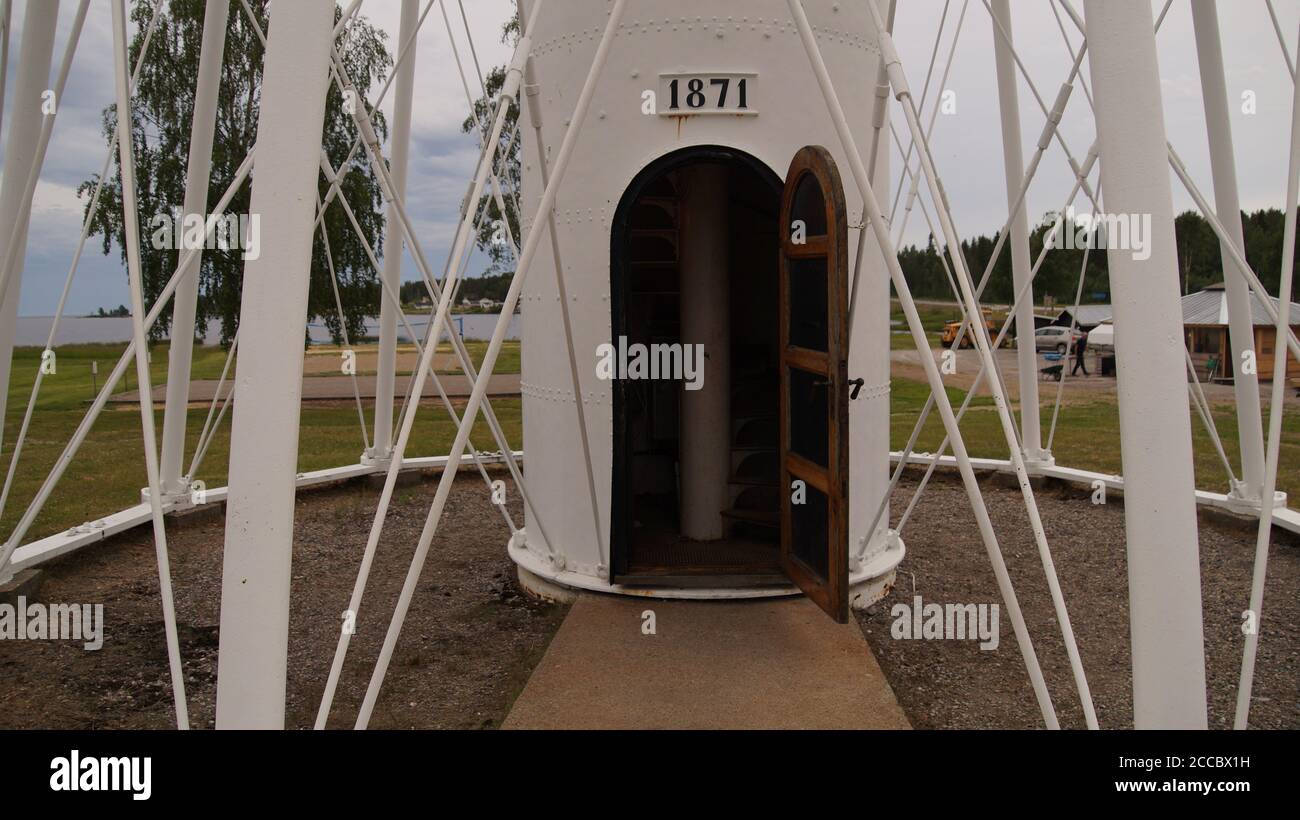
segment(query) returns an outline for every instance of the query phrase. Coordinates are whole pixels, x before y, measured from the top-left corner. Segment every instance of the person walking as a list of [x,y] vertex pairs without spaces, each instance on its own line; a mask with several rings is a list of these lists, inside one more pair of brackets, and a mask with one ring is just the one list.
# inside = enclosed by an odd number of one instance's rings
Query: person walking
[[1070,375],[1073,376],[1081,369],[1083,370],[1083,376],[1090,376],[1086,368],[1085,357],[1087,342],[1087,333],[1083,332],[1075,343],[1075,359],[1074,366]]

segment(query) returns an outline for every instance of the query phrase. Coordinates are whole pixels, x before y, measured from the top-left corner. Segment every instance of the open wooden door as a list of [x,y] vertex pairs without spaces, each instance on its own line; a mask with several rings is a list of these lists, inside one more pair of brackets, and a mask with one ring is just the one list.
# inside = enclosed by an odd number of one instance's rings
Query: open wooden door
[[781,566],[794,583],[838,622],[848,621],[848,418],[847,339],[848,274],[846,209],[840,175],[829,151],[819,145],[801,148],[790,165],[781,202],[780,301],[780,362]]

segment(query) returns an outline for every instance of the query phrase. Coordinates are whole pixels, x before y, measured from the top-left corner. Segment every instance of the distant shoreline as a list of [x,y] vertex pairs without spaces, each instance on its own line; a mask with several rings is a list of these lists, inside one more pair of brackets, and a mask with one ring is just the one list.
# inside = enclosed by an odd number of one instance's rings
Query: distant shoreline
[[[124,343],[132,339],[132,320],[128,317],[65,316],[61,319],[56,345],[69,344]],[[54,316],[19,316],[16,323],[15,345],[21,347],[44,346],[48,338]],[[474,340],[490,339],[499,314],[493,313],[464,313],[451,315],[452,324],[459,328],[464,338]],[[328,329],[322,324],[313,322],[309,325],[313,343],[327,344],[332,342]],[[406,321],[416,333],[422,332],[428,323],[428,313],[406,312]],[[220,339],[220,321],[213,320],[209,323],[203,344],[217,344]],[[517,340],[520,335],[520,314],[516,313],[510,321],[506,339]],[[367,317],[366,322],[366,335],[378,336],[378,317]],[[399,324],[398,335],[399,341],[411,341],[406,336],[404,328]]]

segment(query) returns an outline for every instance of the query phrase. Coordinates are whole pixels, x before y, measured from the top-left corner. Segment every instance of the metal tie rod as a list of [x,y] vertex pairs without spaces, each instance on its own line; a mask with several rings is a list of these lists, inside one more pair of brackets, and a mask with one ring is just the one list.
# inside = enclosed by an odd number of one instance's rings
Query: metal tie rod
[[[444,473],[441,479],[400,595],[356,723],[356,728],[365,728],[371,716],[425,560],[442,515],[451,488],[450,473]],[[532,224],[538,225],[554,207],[557,192],[573,154],[594,93],[626,6],[626,0],[615,0],[594,58],[571,118],[571,125],[561,144],[549,182],[544,192]],[[449,466],[458,464],[462,457],[472,422],[482,403],[508,324],[544,233],[536,229],[529,233],[519,264],[506,297],[502,314],[492,337],[455,441],[448,456]],[[545,4],[539,1],[533,10],[527,30],[533,31],[538,10]],[[451,291],[448,287],[440,304],[440,314],[445,312]],[[521,50],[524,60],[527,55],[527,48]]]
[[[1045,723],[1050,728],[1059,728],[1057,717],[992,525],[936,365],[931,355],[921,355],[921,360],[932,388],[938,399],[941,416],[954,442],[954,450],[968,495],[1003,598],[1007,606],[1020,651]],[[787,1],[847,157],[855,180],[862,193],[869,223],[875,233],[918,351],[928,351],[928,342],[872,186],[800,0]],[[885,27],[879,24],[876,29],[882,33]],[[882,46],[889,41],[882,37]]]

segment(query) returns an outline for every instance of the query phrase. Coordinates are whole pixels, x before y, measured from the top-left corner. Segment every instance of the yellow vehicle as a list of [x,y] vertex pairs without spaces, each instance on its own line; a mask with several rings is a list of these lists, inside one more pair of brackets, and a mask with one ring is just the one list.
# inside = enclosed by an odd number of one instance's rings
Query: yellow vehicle
[[[945,323],[941,339],[942,345],[946,348],[951,348],[962,325],[962,320],[958,319]],[[983,312],[985,325],[991,339],[996,339],[997,334],[1000,330],[1000,326],[995,322],[991,311],[986,308]],[[973,347],[973,339],[969,329],[961,340],[960,348],[964,349]],[[1009,333],[1003,344],[1004,348],[1013,345],[1012,337]]]

